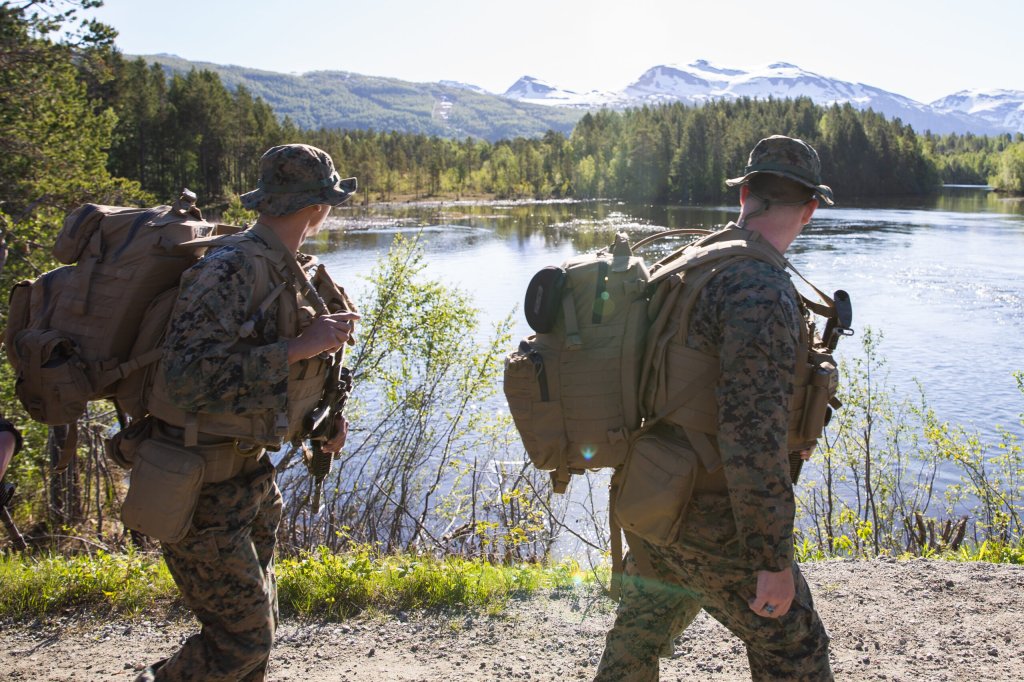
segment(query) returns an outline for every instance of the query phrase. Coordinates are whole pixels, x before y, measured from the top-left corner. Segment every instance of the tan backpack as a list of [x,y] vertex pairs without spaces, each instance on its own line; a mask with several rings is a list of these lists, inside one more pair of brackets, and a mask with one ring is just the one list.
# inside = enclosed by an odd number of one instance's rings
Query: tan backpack
[[631,438],[641,426],[640,379],[650,321],[648,316],[651,291],[659,282],[688,264],[680,263],[660,268],[653,277],[642,258],[633,254],[635,248],[668,236],[710,234],[705,230],[669,230],[630,245],[626,234],[617,234],[612,245],[597,252],[574,257],[559,267],[548,267],[537,273],[526,290],[525,318],[536,333],[522,340],[518,349],[505,359],[504,390],[515,424],[534,466],[550,472],[555,492],[565,492],[571,476],[591,469],[620,467],[626,457]]
[[120,381],[159,358],[159,350],[132,355],[148,307],[164,293],[163,304],[172,299],[181,273],[197,261],[208,244],[198,242],[194,248],[182,247],[185,242],[240,229],[204,221],[193,193],[185,189],[176,203],[145,209],[86,204],[69,213],[53,247],[53,255],[64,265],[37,278],[17,283],[11,291],[8,324],[3,337],[7,355],[17,374],[15,391],[31,418],[50,425],[73,424],[83,415],[88,401],[116,396]]
[[[572,475],[599,468],[615,468],[609,508],[613,572],[621,569],[621,536],[616,504],[631,516],[651,517],[665,537],[671,536],[679,514],[661,509],[666,494],[677,507],[686,505],[696,469],[647,434],[667,416],[675,419],[695,402],[702,407],[706,391],[713,390],[717,366],[707,367],[705,358],[694,358],[694,379],[674,388],[664,400],[657,397],[666,388],[659,383],[666,342],[678,331],[673,328],[683,281],[690,272],[697,272],[696,282],[687,281],[690,306],[717,266],[733,258],[755,258],[793,269],[783,257],[748,234],[735,230],[710,231],[681,229],[664,231],[630,245],[625,234],[616,235],[613,245],[596,253],[579,256],[537,273],[526,290],[525,318],[536,333],[522,340],[518,349],[505,358],[504,391],[515,423],[531,461],[539,469],[550,471],[554,492],[564,493]],[[635,451],[649,446],[656,451],[647,482],[637,485],[638,475],[632,475],[628,500],[619,495],[622,469]],[[825,409],[835,392],[834,382],[808,406],[793,415],[814,413],[814,423],[792,430],[800,433],[797,443],[814,443],[825,421]],[[648,266],[634,251],[660,238],[694,234],[701,238]],[[815,288],[821,304],[800,296],[804,306],[836,325],[839,318],[836,302]],[[806,375],[827,365],[834,371],[831,355],[821,354],[820,362],[802,367],[802,385],[812,383]],[[702,450],[703,461],[712,468],[716,453]],[[679,484],[673,488],[665,484],[673,480]],[[694,441],[704,433],[693,431]],[[793,399],[803,402],[803,393]]]

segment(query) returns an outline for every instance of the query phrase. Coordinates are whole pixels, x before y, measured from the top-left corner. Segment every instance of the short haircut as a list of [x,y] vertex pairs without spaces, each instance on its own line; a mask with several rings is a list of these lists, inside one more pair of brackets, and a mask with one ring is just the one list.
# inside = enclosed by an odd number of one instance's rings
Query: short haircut
[[757,173],[751,177],[748,182],[751,192],[757,197],[771,201],[783,203],[805,203],[815,198],[814,189],[782,176],[770,173]]

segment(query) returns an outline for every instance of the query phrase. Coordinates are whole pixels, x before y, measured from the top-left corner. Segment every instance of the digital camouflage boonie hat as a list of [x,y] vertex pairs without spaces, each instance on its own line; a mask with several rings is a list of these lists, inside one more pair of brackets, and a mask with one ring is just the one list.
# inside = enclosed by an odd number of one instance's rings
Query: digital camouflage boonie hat
[[336,171],[330,155],[318,148],[303,144],[289,144],[273,147],[264,153],[260,160],[260,171],[257,189],[242,195],[240,199],[244,207],[274,216],[288,215],[313,204],[341,205],[357,190],[356,178],[341,179]]
[[773,135],[758,142],[750,153],[747,165],[743,176],[726,180],[726,184],[731,187],[747,183],[757,173],[770,173],[790,179],[814,190],[815,194],[828,205],[834,205],[832,189],[821,183],[821,167],[817,152],[808,144],[802,140],[781,135]]

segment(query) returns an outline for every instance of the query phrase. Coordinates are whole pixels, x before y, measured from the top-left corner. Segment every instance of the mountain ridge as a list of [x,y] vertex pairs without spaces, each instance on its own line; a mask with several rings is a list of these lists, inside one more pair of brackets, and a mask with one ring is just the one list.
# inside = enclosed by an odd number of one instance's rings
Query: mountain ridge
[[619,108],[673,102],[699,105],[711,100],[747,97],[758,99],[808,97],[818,105],[849,104],[859,109],[871,109],[890,118],[898,118],[919,132],[927,130],[937,133],[970,133],[991,135],[1024,132],[1024,92],[1009,90],[986,91],[982,90],[962,91],[928,104],[860,82],[852,82],[825,76],[781,60],[747,70],[722,67],[705,60],[698,60],[686,65],[662,64],[650,68],[620,91],[590,97],[545,83],[545,90],[525,91],[514,86],[504,95],[525,102],[592,109],[604,107]]
[[747,70],[721,66],[702,59],[683,66],[668,64],[653,66],[620,91],[592,90],[584,93],[563,88],[531,75],[524,75],[503,93],[492,93],[476,85],[450,80],[418,84],[388,77],[362,75],[342,70],[318,70],[295,75],[238,66],[189,61],[172,54],[142,55],[145,61],[159,64],[169,73],[183,73],[195,67],[216,72],[230,89],[242,85],[269,104],[279,116],[289,116],[299,127],[393,130],[454,138],[474,137],[491,141],[519,136],[538,137],[551,130],[568,134],[586,112],[604,108],[619,109],[676,102],[697,106],[715,99],[808,97],[818,105],[847,104],[898,119],[920,132],[990,135],[1024,132],[1024,90],[962,90],[927,104],[868,84],[827,77],[781,60]]
[[183,74],[194,68],[212,71],[232,90],[241,85],[268,103],[279,116],[288,116],[297,126],[308,129],[337,128],[392,130],[455,138],[472,137],[494,141],[501,138],[538,137],[551,130],[568,134],[585,112],[540,105],[497,96],[460,83],[413,83],[393,78],[363,75],[341,70],[286,74],[247,67],[186,60],[174,55],[161,54],[130,56],[160,65],[168,74]]

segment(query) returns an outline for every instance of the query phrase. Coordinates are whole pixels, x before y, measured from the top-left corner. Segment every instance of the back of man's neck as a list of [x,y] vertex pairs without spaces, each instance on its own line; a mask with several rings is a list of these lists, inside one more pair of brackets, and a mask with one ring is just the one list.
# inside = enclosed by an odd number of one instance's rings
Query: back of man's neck
[[295,214],[284,216],[271,216],[261,215],[256,222],[274,233],[285,247],[292,252],[298,251],[304,237],[305,224],[294,218]]
[[777,249],[783,255],[795,239],[800,233],[802,229],[798,222],[786,220],[779,220],[767,215],[760,215],[744,220],[741,216],[741,220],[738,224],[745,229],[759,233],[763,239]]

